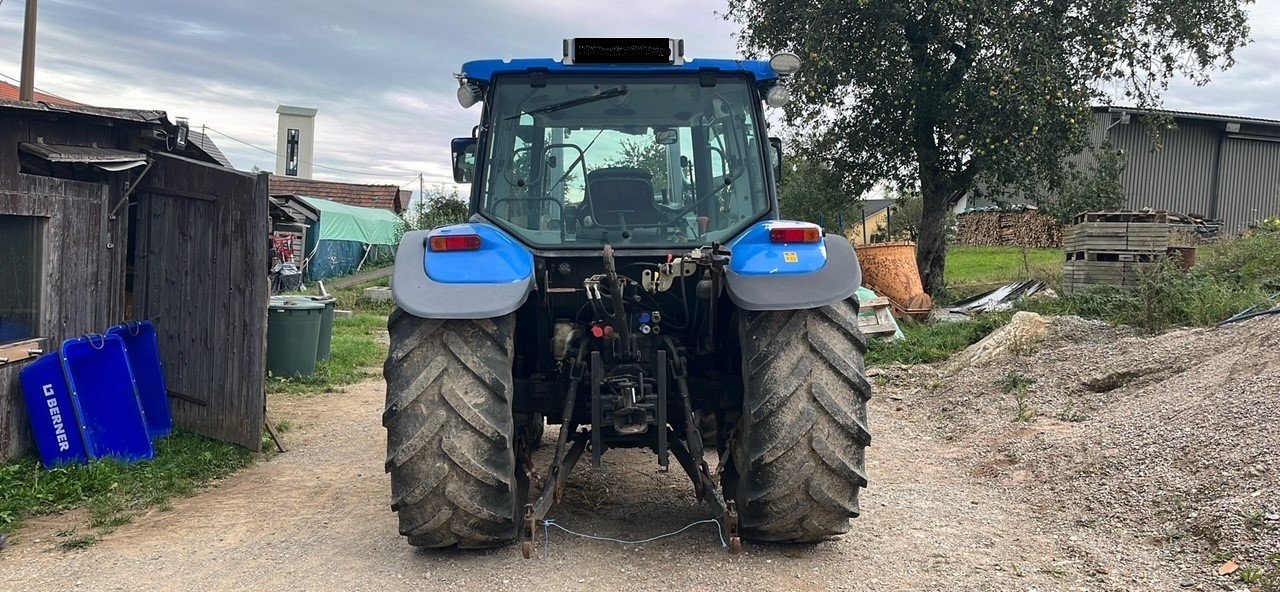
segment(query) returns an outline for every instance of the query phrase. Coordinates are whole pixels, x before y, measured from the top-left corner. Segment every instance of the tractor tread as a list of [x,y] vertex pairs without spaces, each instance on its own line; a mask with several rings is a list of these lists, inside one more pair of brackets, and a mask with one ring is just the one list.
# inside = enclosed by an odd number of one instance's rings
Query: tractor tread
[[871,391],[864,372],[865,339],[857,329],[857,302],[851,299],[815,309],[743,313],[740,330],[745,388],[744,410],[731,458],[732,488],[725,491],[738,499],[744,537],[754,540],[784,542],[816,542],[847,532],[850,518],[859,515],[858,492],[866,486],[865,451],[871,440],[865,409]]
[[511,410],[514,387],[511,371],[514,348],[514,315],[480,320],[422,319],[397,309],[387,321],[392,345],[383,371],[387,382],[387,404],[382,418],[388,436],[386,468],[391,475],[393,508],[398,514],[400,531],[411,545],[438,548],[481,548],[503,545],[516,539],[517,496],[516,465],[513,443],[515,428]]

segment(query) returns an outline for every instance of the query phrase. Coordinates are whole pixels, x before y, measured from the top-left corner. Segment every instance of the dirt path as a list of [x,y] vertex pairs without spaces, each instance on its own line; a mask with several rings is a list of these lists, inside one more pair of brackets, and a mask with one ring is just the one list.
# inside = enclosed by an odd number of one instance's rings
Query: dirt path
[[[555,531],[534,560],[523,560],[515,546],[487,552],[423,552],[408,546],[396,532],[396,520],[389,508],[389,482],[382,470],[384,431],[379,424],[384,388],[381,382],[367,382],[332,396],[272,401],[273,414],[298,426],[285,435],[292,451],[255,466],[194,497],[175,501],[171,511],[146,513],[85,551],[63,552],[52,544],[56,520],[35,521],[20,534],[21,542],[0,553],[0,588],[16,590],[57,589],[112,590],[497,590],[710,590],[1058,590],[1138,588],[1122,569],[1072,555],[1074,533],[1045,531],[1033,517],[1036,513],[971,477],[957,460],[964,452],[932,439],[931,430],[892,401],[876,399],[872,405],[874,441],[867,461],[871,484],[863,499],[863,515],[844,539],[809,547],[745,544],[743,554],[733,557],[721,548],[713,525],[703,524],[675,536],[639,546],[591,541]],[[634,540],[671,531],[709,515],[679,473],[659,474],[649,453],[615,450],[595,472],[584,463],[550,518],[575,531]]]

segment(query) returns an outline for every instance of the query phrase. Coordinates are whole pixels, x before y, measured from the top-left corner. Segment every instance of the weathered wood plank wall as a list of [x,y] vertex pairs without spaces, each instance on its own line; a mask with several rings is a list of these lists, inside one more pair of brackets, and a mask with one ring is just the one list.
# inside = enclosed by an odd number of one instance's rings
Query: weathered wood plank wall
[[[102,332],[109,326],[123,320],[123,283],[115,279],[124,275],[127,217],[120,215],[111,220],[107,214],[124,188],[117,184],[97,184],[16,173],[8,187],[0,186],[0,213],[36,217],[43,220],[44,277],[38,334],[49,339],[49,348],[65,339],[93,332]],[[30,445],[30,429],[18,377],[26,363],[0,365],[0,458],[13,458],[26,452]]]
[[260,449],[265,387],[265,330],[268,292],[266,282],[268,220],[266,175],[256,176],[166,154],[155,154],[153,168],[138,191],[133,306],[134,317],[151,319],[156,324],[169,390],[203,401],[205,405],[174,399],[174,418],[179,425],[211,437],[240,444],[254,450]]

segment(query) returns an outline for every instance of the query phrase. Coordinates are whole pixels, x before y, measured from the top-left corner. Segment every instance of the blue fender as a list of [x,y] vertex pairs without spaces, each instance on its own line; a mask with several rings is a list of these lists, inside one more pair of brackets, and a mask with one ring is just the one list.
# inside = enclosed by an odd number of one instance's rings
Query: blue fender
[[854,250],[847,239],[835,234],[827,234],[819,243],[773,243],[770,239],[770,229],[779,224],[794,226],[801,223],[789,221],[771,220],[754,225],[726,245],[731,254],[726,273],[727,290],[732,301],[741,309],[754,311],[807,309],[829,305],[853,296],[861,282],[861,270]]
[[[533,272],[533,257],[529,251],[495,226],[481,223],[465,223],[424,231],[406,232],[399,245],[392,283],[394,301],[403,311],[424,318],[459,319],[476,319],[497,317],[513,312],[523,304],[534,287]],[[426,247],[431,237],[473,233],[481,238],[480,248],[475,250],[432,252]]]

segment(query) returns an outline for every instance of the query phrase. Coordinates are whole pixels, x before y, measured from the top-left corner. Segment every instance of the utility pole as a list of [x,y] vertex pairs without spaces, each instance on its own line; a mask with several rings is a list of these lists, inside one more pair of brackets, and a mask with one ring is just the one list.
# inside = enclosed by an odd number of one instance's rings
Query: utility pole
[[32,101],[34,94],[34,78],[35,56],[37,0],[27,0],[26,4],[20,82],[20,90],[19,99],[23,101]]
[[[425,212],[425,207],[424,178],[423,173],[420,172],[419,177],[419,195],[418,193],[419,201],[419,212]],[[422,215],[420,214],[415,222],[420,226],[423,224]]]

